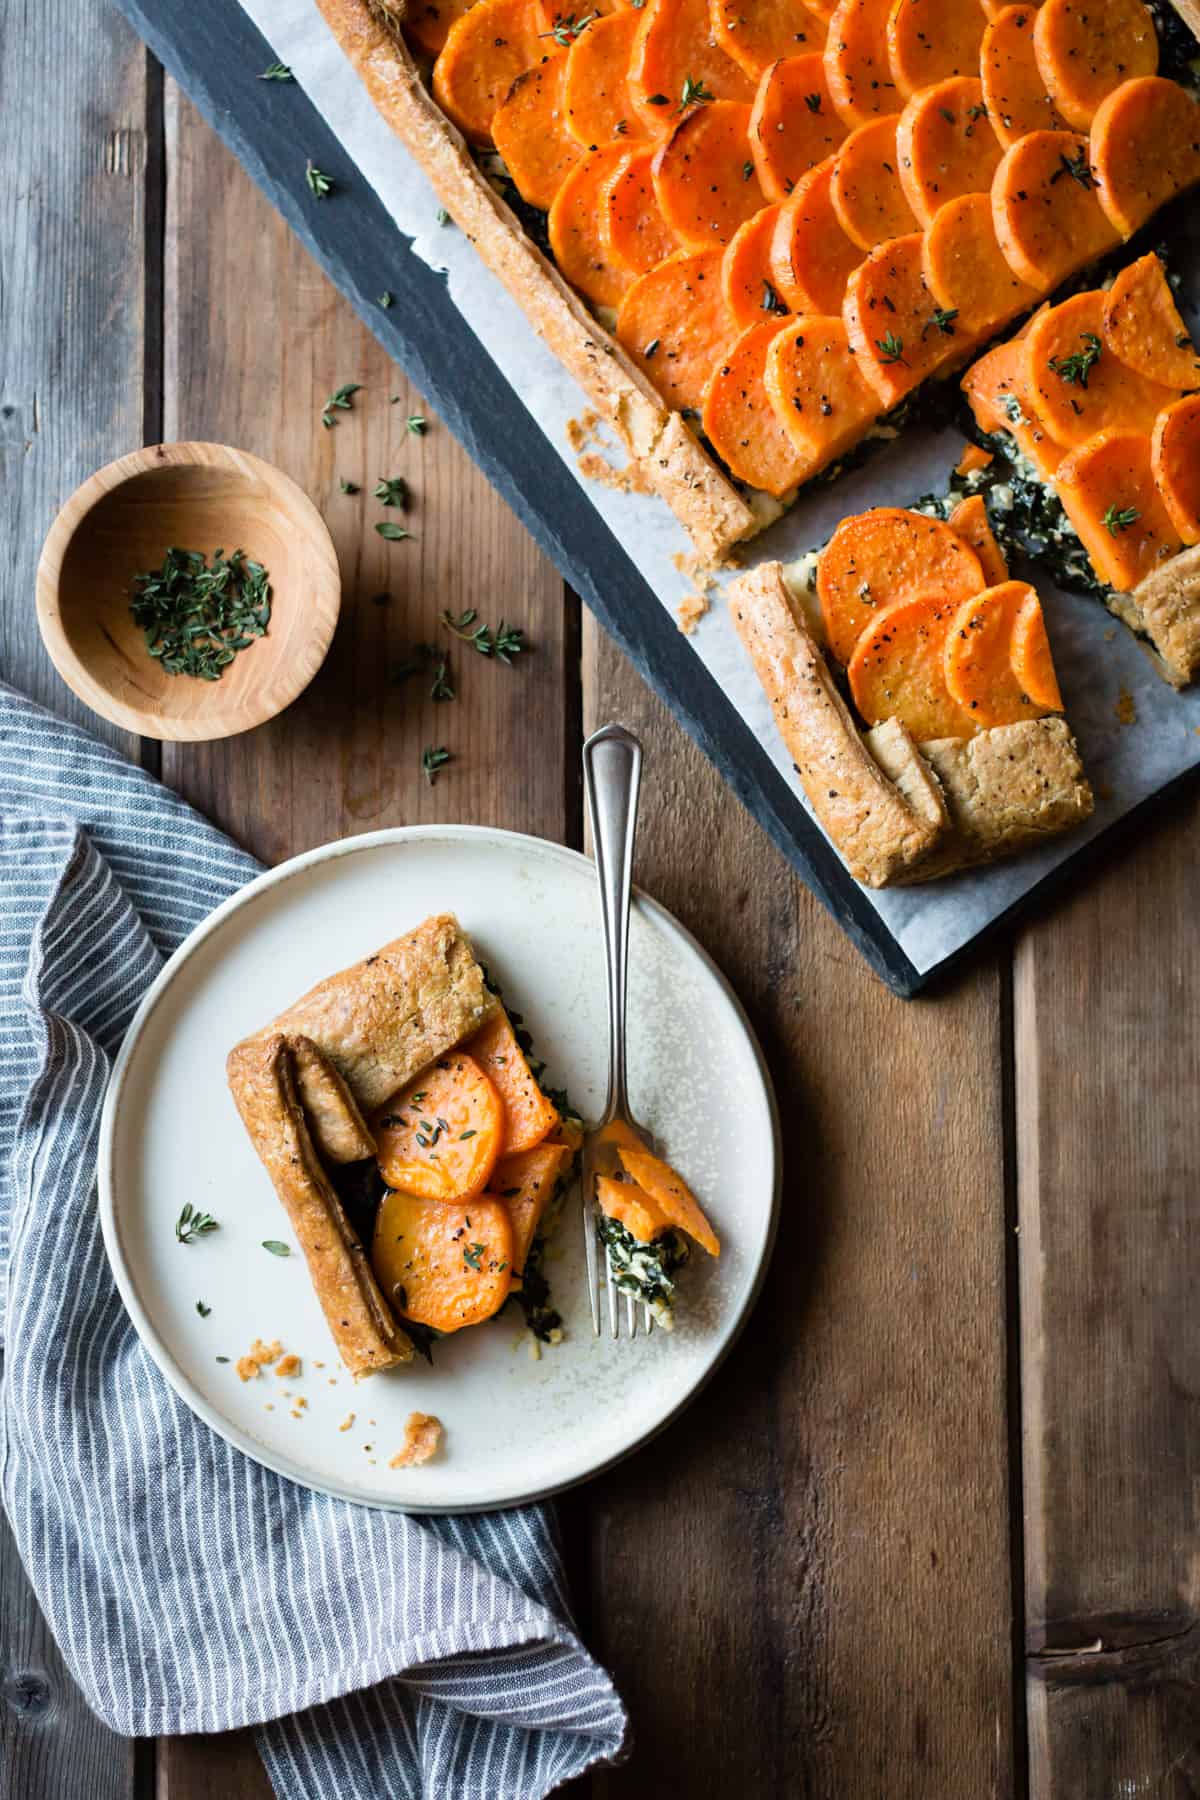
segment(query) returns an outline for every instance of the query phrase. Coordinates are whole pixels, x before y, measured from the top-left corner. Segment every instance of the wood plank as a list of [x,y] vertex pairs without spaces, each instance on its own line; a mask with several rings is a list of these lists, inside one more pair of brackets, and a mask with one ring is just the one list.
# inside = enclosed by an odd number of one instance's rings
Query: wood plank
[[[34,573],[42,540],[61,501],[97,466],[141,442],[144,374],[143,342],[146,198],[154,176],[153,88],[144,51],[127,27],[101,0],[46,0],[32,30],[27,6],[0,0],[0,99],[11,179],[0,188],[0,456],[7,530],[0,570],[0,671],[5,679],[70,718],[81,719],[130,752],[137,745],[102,726],[76,702],[43,653],[34,616]],[[41,1618],[6,1522],[0,1520],[0,1641],[4,1646],[0,1742],[0,1791],[16,1800],[129,1800],[135,1781],[135,1746],[109,1732],[88,1710]]]
[[1015,995],[1027,1590],[1028,1707],[1032,1795],[1179,1794],[1200,1792],[1200,1544],[1196,1527],[1200,1482],[1200,1364],[1195,1319],[1200,1230],[1194,1195],[1200,1158],[1200,974],[1194,950],[1200,804],[1193,791],[1158,815],[1120,857],[1094,870],[1087,886],[1025,932],[1017,953]]
[[666,1795],[854,1795],[856,1800],[1005,1795],[1013,1782],[1005,1363],[1005,1216],[1001,1134],[1002,1002],[998,965],[986,962],[939,999],[904,1003],[887,994],[619,654],[585,623],[585,721],[589,729],[615,718],[640,734],[647,752],[636,877],[701,939],[741,994],[774,1074],[784,1129],[784,1195],[779,1243],[764,1295],[742,1341],[701,1401],[656,1446],[592,1487],[596,1646],[622,1683],[638,1731],[635,1758],[597,1786],[615,1800]]

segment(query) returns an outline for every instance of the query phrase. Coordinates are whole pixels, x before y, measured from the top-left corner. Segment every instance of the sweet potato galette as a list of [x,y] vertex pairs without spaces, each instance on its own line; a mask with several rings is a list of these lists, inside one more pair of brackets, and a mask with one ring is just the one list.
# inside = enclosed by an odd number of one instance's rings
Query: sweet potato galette
[[569,15],[542,0],[317,0],[376,104],[425,167],[447,208],[626,445],[641,477],[668,500],[706,558],[715,559],[770,521],[801,485],[872,433],[931,375],[944,374],[1081,269],[1113,250],[1170,198],[1200,180],[1200,108],[1188,88],[1158,71],[1187,69],[1171,40],[1180,20],[1164,10],[1164,60],[1154,15],[1142,0],[1045,0],[1039,8],[962,0],[605,0]]
[[228,1055],[228,1081],[247,1130],[289,1216],[338,1350],[355,1377],[407,1362],[432,1337],[483,1322],[515,1295],[534,1334],[547,1338],[558,1329],[542,1266],[546,1230],[575,1160],[582,1132],[562,1097],[543,1089],[518,1017],[507,1012],[453,916],[436,916],[364,960],[330,977]]
[[943,518],[897,508],[878,508],[844,520],[821,552],[792,569],[768,563],[732,583],[729,604],[814,811],[857,879],[871,886],[922,881],[1038,843],[1089,816],[1093,798],[1066,722],[1040,603],[1032,586],[1009,579],[1004,556],[990,529],[983,500],[977,495],[963,499]]

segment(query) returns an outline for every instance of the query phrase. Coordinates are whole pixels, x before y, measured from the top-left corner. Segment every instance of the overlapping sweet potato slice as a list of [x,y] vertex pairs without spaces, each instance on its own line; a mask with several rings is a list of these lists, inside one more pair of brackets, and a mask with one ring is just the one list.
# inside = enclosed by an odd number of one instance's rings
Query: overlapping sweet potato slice
[[529,1250],[545,1212],[569,1166],[574,1152],[565,1144],[544,1143],[532,1149],[502,1157],[494,1169],[489,1197],[502,1200],[508,1210],[512,1231],[511,1261],[514,1285],[519,1285]]
[[563,180],[583,155],[580,147],[565,127],[564,84],[568,56],[561,52],[545,58],[517,79],[491,122],[495,145],[523,199],[530,205],[548,211]]
[[750,107],[737,102],[719,100],[688,113],[660,147],[652,165],[655,187],[662,215],[682,245],[697,250],[728,243],[740,225],[766,204],[750,156]]
[[1037,68],[1059,114],[1075,129],[1086,132],[1101,102],[1125,81],[1155,74],[1158,64],[1158,46],[1153,16],[1141,0],[1044,0],[1035,17],[1034,40]]
[[987,21],[979,0],[893,0],[886,26],[888,64],[899,93],[904,97],[954,76],[976,76],[979,70],[981,41]]
[[1200,181],[1200,105],[1181,85],[1152,75],[1124,83],[1099,104],[1091,127],[1091,159],[1101,206],[1115,230],[1123,237],[1131,236],[1160,206]]
[[485,1188],[504,1142],[504,1108],[498,1092],[478,1062],[461,1050],[455,1050],[424,1071],[396,1093],[371,1120],[380,1171],[389,1188],[448,1202],[468,1201]]
[[984,579],[988,586],[995,586],[1008,580],[1009,572],[1006,559],[992,531],[985,500],[979,493],[964,497],[954,508],[947,521],[951,528],[976,553]]
[[937,306],[924,280],[922,233],[912,233],[880,245],[849,277],[843,311],[848,339],[863,377],[878,394],[884,409],[889,409],[933,371],[960,351],[956,323]]
[[370,1258],[380,1287],[400,1316],[448,1334],[492,1317],[506,1301],[512,1284],[513,1231],[505,1202],[488,1194],[455,1205],[398,1191],[385,1194],[376,1221]]
[[829,652],[838,660],[847,664],[859,639],[890,605],[932,593],[952,606],[986,586],[978,555],[945,521],[897,508],[876,508],[841,521],[823,552],[817,567],[817,589]]
[[713,34],[708,0],[646,0],[629,65],[629,90],[648,130],[656,136],[679,116],[698,87],[714,98],[751,103],[756,84],[723,50]]
[[831,194],[832,160],[813,170],[797,184],[796,190],[780,210],[771,245],[771,279],[777,293],[793,311],[829,315],[840,311],[849,275],[862,259],[862,250],[845,235],[833,207]]
[[474,4],[477,0],[414,0],[413,4],[405,9],[403,24],[405,36],[430,56],[436,57],[444,47],[451,25]]
[[949,693],[944,670],[944,652],[950,625],[957,609],[955,603],[935,593],[923,593],[888,604],[861,635],[846,666],[852,697],[861,716],[872,726],[890,718],[899,719],[916,743],[938,738],[970,736],[976,728],[972,716]]
[[945,80],[912,95],[899,117],[896,138],[898,175],[908,204],[918,223],[927,227],[941,207],[958,196],[988,192],[1003,150],[989,122],[980,81],[971,75]]
[[923,234],[923,271],[933,302],[943,311],[951,314],[959,338],[984,340],[1036,302],[1038,292],[1015,276],[1002,253],[996,236],[990,194],[967,194],[940,207]]
[[720,1256],[720,1241],[694,1195],[673,1167],[644,1148],[621,1145],[618,1154],[627,1174],[650,1199],[669,1224],[683,1231],[714,1257]]
[[1033,411],[1024,372],[1024,346],[1021,337],[1017,337],[989,352],[975,363],[962,381],[963,390],[982,429],[989,432],[1004,431],[1010,434],[1023,454],[1043,478],[1051,479],[1065,454],[1065,447],[1050,436]]
[[1143,433],[1105,430],[1063,459],[1055,475],[1056,491],[1101,580],[1119,591],[1128,591],[1181,546],[1181,539],[1156,485],[1151,460],[1151,439]]
[[834,210],[845,234],[865,252],[913,229],[916,222],[899,179],[896,136],[897,118],[890,115],[859,127],[848,137],[835,156],[830,192]]
[[1031,406],[1050,435],[1068,447],[1080,445],[1102,430],[1133,430],[1149,435],[1159,411],[1178,395],[1176,390],[1147,379],[1116,357],[1103,340],[1105,297],[1102,291],[1092,290],[1076,295],[1040,314],[1024,337],[1024,375]]
[[755,82],[778,60],[823,50],[826,39],[826,22],[798,0],[710,0],[710,13],[716,42]]
[[709,383],[702,416],[705,435],[734,475],[757,489],[779,498],[798,485],[810,471],[811,459],[797,449],[772,404],[765,383],[765,367],[771,343],[780,332],[787,329],[786,321],[770,318],[747,328],[717,366]]
[[502,1150],[506,1154],[529,1150],[543,1141],[559,1122],[559,1111],[541,1089],[533,1074],[506,1011],[500,1006],[480,1030],[468,1040],[465,1049],[483,1070],[500,1097],[503,1113]]
[[[1052,708],[1039,704],[1025,689],[1014,665],[1014,638],[1017,622],[1032,601],[1037,616],[1027,616],[1026,637],[1034,633],[1042,612],[1035,591],[1023,582],[1003,581],[964,601],[953,614],[945,642],[944,669],[949,696],[970,715],[978,727],[990,728],[1041,717]],[[1047,639],[1045,658],[1035,653],[1030,659],[1037,665],[1043,689],[1054,680],[1052,662],[1047,675],[1044,665],[1049,650]]]
[[640,138],[649,135],[628,86],[628,68],[634,41],[641,22],[636,10],[623,8],[596,20],[576,35],[568,53],[564,93],[566,128],[582,148],[597,148],[618,139]]
[[828,465],[859,440],[878,412],[878,399],[858,370],[856,360],[850,355],[843,321],[837,316],[805,315],[786,323],[770,342],[764,374],[767,392],[777,416],[800,457],[807,462],[809,475]]
[[750,141],[752,156],[762,190],[771,200],[786,200],[805,173],[824,162],[846,137],[846,126],[834,109],[825,84],[824,63],[820,53],[785,58],[769,67],[761,77],[751,116]]
[[858,127],[881,115],[897,112],[904,103],[888,64],[886,0],[840,0],[830,17],[824,54],[827,85],[836,110],[849,127]]
[[1102,208],[1090,164],[1088,139],[1073,133],[1038,130],[1021,138],[1005,152],[992,183],[993,216],[1002,252],[1016,276],[1045,293],[1113,247],[1118,233]]
[[634,282],[623,299],[617,321],[617,338],[671,407],[700,412],[713,369],[735,334],[721,290],[721,251],[717,249],[703,252],[678,251]]
[[1118,273],[1104,297],[1102,330],[1105,344],[1121,362],[1153,382],[1183,390],[1200,389],[1200,356],[1173,298],[1169,282],[1158,256],[1151,253],[1126,266]]
[[732,320],[740,332],[762,322],[765,315],[780,315],[790,310],[772,285],[771,250],[780,209],[777,204],[763,208],[740,227],[726,248],[722,260],[722,291]]
[[517,78],[548,53],[542,34],[548,27],[539,0],[479,0],[453,22],[433,69],[432,90],[437,103],[470,142],[483,147],[492,145],[492,120]]
[[1034,705],[1051,712],[1062,712],[1063,704],[1040,602],[1036,593],[1031,589],[1017,611],[1013,626],[1011,652],[1014,673],[1023,691]]
[[1151,444],[1151,465],[1157,488],[1175,528],[1185,544],[1200,542],[1200,395],[1188,395],[1163,410],[1155,424]]
[[586,153],[562,181],[548,214],[548,234],[555,261],[562,275],[597,306],[617,307],[633,277],[612,255],[602,229],[603,220],[602,195],[627,153],[621,142]]
[[1002,146],[1006,148],[1033,131],[1067,129],[1066,121],[1058,114],[1042,80],[1034,46],[1034,25],[1037,14],[1036,4],[1007,5],[995,13],[985,31],[980,54],[980,70],[985,103],[991,125]]
[[614,264],[634,275],[647,273],[681,247],[662,215],[654,185],[652,167],[658,146],[653,143],[630,151],[614,169],[600,194],[600,229],[603,242]]

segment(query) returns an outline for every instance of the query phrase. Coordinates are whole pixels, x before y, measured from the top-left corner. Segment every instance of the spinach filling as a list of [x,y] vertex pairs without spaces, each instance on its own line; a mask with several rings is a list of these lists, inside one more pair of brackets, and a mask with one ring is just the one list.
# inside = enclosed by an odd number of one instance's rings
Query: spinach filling
[[689,1258],[690,1248],[683,1234],[671,1227],[649,1243],[640,1242],[618,1221],[598,1210],[597,1235],[608,1256],[608,1278],[616,1288],[647,1305],[665,1330],[673,1329],[674,1276]]

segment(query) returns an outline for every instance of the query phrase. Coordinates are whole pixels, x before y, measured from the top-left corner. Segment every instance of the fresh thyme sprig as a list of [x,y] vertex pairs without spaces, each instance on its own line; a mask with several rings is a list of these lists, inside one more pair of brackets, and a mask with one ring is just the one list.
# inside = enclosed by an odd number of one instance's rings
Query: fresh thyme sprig
[[445,608],[441,614],[441,621],[445,628],[469,644],[484,657],[494,657],[510,665],[515,657],[530,647],[525,643],[523,628],[509,626],[502,617],[495,635],[485,623],[478,623],[477,609],[467,608],[456,617]]
[[885,364],[907,364],[903,355],[904,341],[890,331],[881,339],[875,340],[876,346],[880,352],[880,361]]
[[445,746],[437,747],[427,746],[422,752],[422,769],[428,784],[434,785],[438,772],[453,760],[452,754]]
[[257,78],[262,81],[285,83],[294,82],[294,76],[290,67],[284,63],[276,61],[268,66]]
[[1136,522],[1140,515],[1138,509],[1132,507],[1121,509],[1111,504],[1103,514],[1102,521],[1111,536],[1115,536],[1120,532],[1128,529]]
[[191,1203],[184,1203],[175,1225],[175,1236],[180,1243],[189,1244],[219,1228],[219,1221],[206,1212],[194,1209]]
[[1053,357],[1048,358],[1048,367],[1067,384],[1077,385],[1086,390],[1090,371],[1102,355],[1102,341],[1095,333],[1085,332],[1079,335],[1085,347],[1082,351],[1061,358]]
[[412,435],[424,436],[428,429],[428,423],[425,417],[421,415],[410,415],[407,420],[407,429]]
[[682,87],[680,102],[676,110],[679,114],[694,106],[701,106],[713,102],[715,96],[704,84],[703,79],[697,80],[689,75],[685,77]]
[[381,478],[373,491],[373,497],[388,506],[407,508],[410,498],[410,494],[407,482],[404,477],[394,477],[390,478]]
[[335,184],[331,177],[326,174],[309,159],[306,164],[306,179],[309,189],[316,198],[325,198],[334,191]]
[[958,309],[935,308],[929,321],[923,326],[921,335],[923,340],[929,330],[936,329],[940,334],[950,336],[955,335],[954,321],[958,315]]
[[352,403],[354,395],[361,390],[361,384],[351,383],[339,387],[325,402],[321,415],[321,423],[328,430],[336,424],[334,412],[353,410]]
[[1065,175],[1071,178],[1087,191],[1091,191],[1095,185],[1095,180],[1090,167],[1087,151],[1082,148],[1073,158],[1061,153],[1059,158],[1060,166],[1049,179],[1052,186]]
[[226,558],[222,550],[215,551],[210,564],[202,552],[170,547],[160,568],[135,576],[130,609],[134,621],[143,631],[147,650],[166,673],[216,681],[236,654],[266,634],[271,616],[271,590],[267,570],[239,549]]
[[600,16],[597,10],[583,15],[577,19],[574,13],[566,15],[556,14],[552,30],[537,34],[543,38],[551,38],[562,47],[567,48]]

